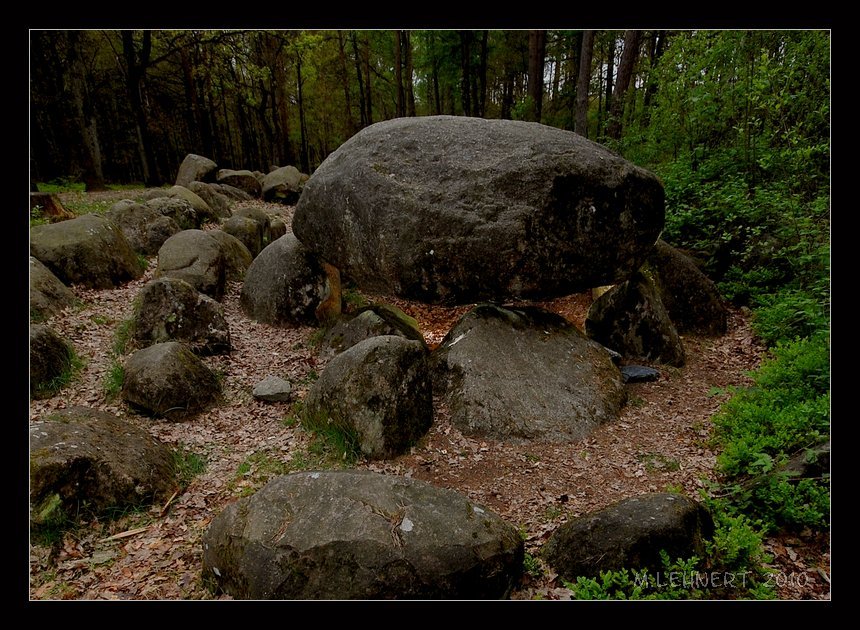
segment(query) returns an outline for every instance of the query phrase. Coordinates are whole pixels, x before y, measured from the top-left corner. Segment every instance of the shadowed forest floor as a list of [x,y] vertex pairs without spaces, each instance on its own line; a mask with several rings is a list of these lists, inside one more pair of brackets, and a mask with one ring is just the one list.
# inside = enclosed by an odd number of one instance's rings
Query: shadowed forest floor
[[[30,543],[30,599],[213,599],[201,582],[202,536],[211,521],[228,503],[257,489],[272,475],[304,467],[314,457],[309,453],[310,435],[291,419],[291,403],[261,403],[250,395],[255,384],[271,373],[291,381],[300,399],[325,367],[313,344],[315,328],[280,329],[248,320],[238,306],[241,283],[230,283],[223,301],[234,350],[228,355],[202,359],[223,378],[223,398],[217,406],[191,419],[174,423],[148,418],[127,408],[119,399],[106,399],[104,382],[113,360],[111,351],[117,326],[131,315],[132,301],[154,274],[156,259],[151,257],[144,277],[114,290],[73,289],[82,303],[49,320],[50,325],[71,341],[86,364],[76,380],[51,399],[30,402],[32,420],[68,406],[84,405],[121,415],[171,446],[182,447],[206,458],[206,469],[165,508],[161,504],[110,522],[90,521],[70,532],[52,549]],[[618,421],[604,425],[585,440],[567,444],[513,443],[463,436],[450,422],[447,411],[437,399],[434,425],[411,453],[386,462],[358,462],[358,468],[413,477],[459,491],[521,529],[529,553],[536,556],[554,529],[569,519],[643,492],[674,491],[696,498],[706,479],[713,479],[716,455],[709,446],[712,416],[728,396],[724,388],[751,383],[745,373],[759,365],[764,349],[754,338],[744,314],[732,310],[727,334],[719,338],[683,336],[689,362],[681,369],[657,365],[662,377],[656,382],[628,386],[629,400]],[[801,578],[776,586],[780,599],[829,599],[829,540],[801,535],[767,540],[775,569]],[[430,347],[435,347],[467,307],[435,307],[384,296],[364,295],[368,300],[393,303],[417,320]],[[546,565],[541,577],[527,577],[511,597],[518,599],[566,599],[571,595]],[[567,318],[581,330],[591,297],[587,292],[538,304]],[[123,193],[103,194],[107,204]],[[134,532],[108,541],[111,535]]]

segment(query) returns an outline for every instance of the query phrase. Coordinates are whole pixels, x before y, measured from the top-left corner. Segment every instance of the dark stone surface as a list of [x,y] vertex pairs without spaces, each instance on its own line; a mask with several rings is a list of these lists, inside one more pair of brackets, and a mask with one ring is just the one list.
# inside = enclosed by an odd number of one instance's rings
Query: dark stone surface
[[30,394],[35,398],[45,398],[54,394],[57,388],[55,380],[71,367],[72,356],[72,347],[67,341],[52,329],[42,324],[31,324],[29,328],[29,362]]
[[658,380],[660,376],[659,371],[650,367],[635,365],[628,365],[620,368],[624,383],[628,383],[649,382]]
[[63,309],[73,304],[75,299],[74,293],[67,287],[46,267],[36,258],[29,256],[29,309],[31,321],[43,321],[58,313]]
[[620,373],[603,347],[583,336],[577,329],[560,316],[535,307],[511,308],[483,305],[464,315],[433,353],[434,373],[434,392],[445,400],[450,410],[452,422],[465,434],[507,439],[532,439],[544,441],[571,441],[583,438],[600,424],[617,418],[626,396]]
[[214,519],[203,537],[203,578],[217,593],[222,591],[237,599],[489,599],[506,597],[521,576],[524,553],[523,542],[515,528],[482,506],[476,505],[458,493],[409,478],[362,471],[300,472],[275,478],[254,495],[230,504]]
[[179,168],[175,184],[179,186],[187,186],[194,181],[214,181],[215,175],[218,167],[216,163],[210,159],[196,154],[187,154]]
[[710,514],[700,504],[682,495],[663,493],[653,493],[626,499],[597,512],[577,518],[558,527],[544,546],[542,553],[544,559],[566,580],[575,580],[578,576],[597,577],[601,571],[647,568],[652,571],[663,571],[660,550],[668,551],[671,561],[696,555],[700,558],[704,557],[704,540],[713,536],[714,526]]
[[305,245],[366,289],[434,303],[473,303],[480,300],[533,299],[553,298],[596,286],[623,281],[640,266],[651,251],[664,225],[664,191],[657,177],[578,135],[535,123],[444,116],[393,119],[363,128],[327,158],[305,185],[295,213],[292,230]]
[[156,277],[174,277],[186,281],[199,291],[217,300],[221,299],[224,293],[226,277],[225,261],[220,242],[204,231],[193,229],[180,232],[169,238],[159,250]]

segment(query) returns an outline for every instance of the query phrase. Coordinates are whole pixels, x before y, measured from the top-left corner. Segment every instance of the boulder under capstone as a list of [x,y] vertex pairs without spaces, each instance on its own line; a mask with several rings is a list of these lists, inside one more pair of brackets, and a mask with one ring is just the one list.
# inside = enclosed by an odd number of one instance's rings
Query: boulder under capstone
[[348,140],[322,163],[305,185],[292,222],[295,235],[309,249],[357,282],[361,288],[431,303],[467,303],[521,299],[546,299],[624,280],[644,262],[664,226],[664,189],[655,176],[579,135],[535,123],[446,116],[395,119],[371,125]]

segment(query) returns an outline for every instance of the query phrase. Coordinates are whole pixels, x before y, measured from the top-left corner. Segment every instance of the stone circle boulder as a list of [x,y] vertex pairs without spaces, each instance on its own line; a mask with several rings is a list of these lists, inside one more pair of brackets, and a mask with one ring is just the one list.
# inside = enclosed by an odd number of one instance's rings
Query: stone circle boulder
[[125,401],[151,414],[171,420],[178,420],[195,414],[203,410],[216,400],[220,391],[220,382],[207,366],[182,343],[172,341],[156,344],[134,352],[125,363],[122,397]]
[[636,272],[629,280],[614,287],[592,303],[585,322],[586,332],[589,337],[627,357],[644,358],[669,365],[680,367],[685,364],[685,353],[683,344],[662,302],[652,280],[642,272]]
[[720,335],[726,333],[728,312],[715,285],[696,265],[690,258],[661,239],[657,243],[647,262],[657,290],[671,320],[679,332],[692,332],[708,335]]
[[626,499],[597,512],[577,518],[558,527],[543,548],[542,556],[564,579],[573,580],[580,576],[595,577],[602,571],[619,570],[623,568],[663,571],[660,550],[668,552],[671,561],[696,555],[700,558],[704,557],[704,541],[713,535],[714,527],[710,514],[699,503],[682,495],[666,493],[652,493]]
[[287,233],[287,226],[283,219],[274,216],[270,221],[269,226],[270,235],[269,238],[269,243],[280,238]]
[[302,243],[366,289],[433,303],[473,303],[481,300],[546,299],[625,280],[648,256],[664,225],[664,190],[657,177],[580,135],[535,123],[448,116],[391,119],[365,128],[328,156],[305,184],[291,228]]
[[248,201],[253,199],[253,197],[244,191],[230,185],[218,183],[214,183],[209,186],[232,201]]
[[224,592],[237,599],[488,599],[505,598],[521,576],[524,548],[516,529],[488,509],[475,504],[459,493],[408,478],[362,471],[301,472],[275,478],[255,494],[232,503],[213,519],[203,538],[203,579],[215,592]]
[[33,226],[30,231],[30,253],[49,269],[65,284],[79,284],[90,288],[101,289],[112,288],[142,276],[143,270],[134,251],[120,230],[105,218],[89,213],[77,218],[53,224]]
[[362,341],[332,359],[318,379],[311,387],[305,399],[303,412],[306,426],[313,428],[322,424],[332,424],[355,436],[359,448],[364,455],[374,459],[392,458],[405,452],[426,433],[433,421],[432,386],[428,362],[428,353],[422,343],[395,336],[381,336]]
[[293,166],[286,166],[274,170],[265,175],[262,182],[262,196],[265,201],[275,201],[291,205],[294,205],[299,199],[303,185],[301,172]]
[[46,267],[36,258],[29,256],[29,309],[31,321],[43,321],[56,314],[74,303],[75,299],[74,293],[67,287]]
[[224,293],[226,274],[224,256],[220,243],[207,232],[193,229],[180,232],[169,238],[159,250],[156,277],[174,277],[186,281],[199,291],[217,300],[221,299]]
[[105,214],[105,218],[119,228],[131,246],[135,251],[147,256],[156,254],[166,239],[182,230],[174,218],[161,214],[156,208],[129,200],[122,200],[113,205]]
[[216,172],[218,167],[216,163],[210,159],[196,154],[188,154],[180,165],[175,184],[178,186],[183,186],[188,187],[191,182],[198,181],[205,182],[214,181]]
[[182,230],[195,229],[201,226],[203,217],[199,215],[190,202],[183,198],[167,196],[165,190],[165,195],[153,198],[145,202],[147,206],[154,209],[163,215],[172,219],[179,225]]
[[335,325],[331,327],[322,340],[320,356],[330,357],[347,349],[366,339],[384,335],[393,335],[416,341],[426,346],[426,344],[415,320],[396,307],[386,304],[374,304],[359,309],[353,316],[342,316]]
[[204,199],[189,189],[183,186],[174,186],[167,190],[168,197],[187,201],[193,208],[200,223],[213,222],[217,220],[218,216],[210,207]]
[[261,195],[261,184],[255,175],[249,170],[241,170],[221,169],[217,172],[216,179],[219,184],[231,186],[244,192],[254,198],[259,198]]
[[30,392],[32,397],[38,399],[52,396],[59,388],[59,379],[71,369],[74,353],[71,344],[48,326],[41,324],[31,324],[29,328],[29,360]]
[[178,278],[164,277],[152,281],[142,288],[139,294],[139,304],[133,319],[134,340],[139,348],[168,341],[182,341],[196,354],[208,355],[229,353],[231,349],[230,332],[221,304],[201,293],[188,283]]
[[536,307],[506,308],[482,304],[464,315],[450,331],[433,354],[435,393],[442,396],[450,409],[452,422],[465,434],[512,440],[571,441],[583,438],[602,423],[616,419],[627,398],[620,373],[603,347],[587,338],[562,317]]
[[243,243],[233,236],[221,230],[211,230],[206,233],[216,240],[220,245],[224,257],[226,281],[243,281],[248,268],[253,260],[251,253]]
[[84,407],[73,407],[52,414],[30,425],[30,452],[29,459],[31,522],[38,526],[54,524],[92,513],[101,516],[109,516],[110,512],[166,500],[175,488],[175,464],[170,450],[143,430],[108,413]]
[[225,218],[231,216],[231,200],[217,189],[213,185],[198,181],[192,181],[186,187],[200,197],[209,207],[214,215],[219,218]]
[[263,323],[279,326],[314,325],[337,317],[340,313],[340,285],[337,270],[321,262],[306,250],[292,234],[287,234],[269,245],[256,257],[248,269],[240,298],[241,308],[250,318]]
[[241,242],[247,249],[250,253],[252,257],[256,257],[262,250],[264,246],[264,231],[262,226],[258,222],[248,216],[233,215],[222,224],[222,231],[232,236]]

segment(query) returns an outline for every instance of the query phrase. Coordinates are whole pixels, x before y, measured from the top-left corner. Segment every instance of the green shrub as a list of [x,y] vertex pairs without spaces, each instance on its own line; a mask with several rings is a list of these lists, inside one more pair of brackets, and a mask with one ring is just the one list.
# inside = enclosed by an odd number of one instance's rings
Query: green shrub
[[182,489],[187,488],[195,477],[205,471],[207,462],[205,457],[190,450],[183,444],[180,444],[173,452],[174,462],[178,483]]

